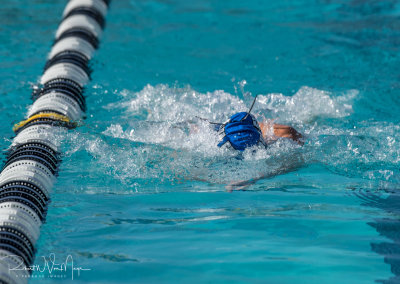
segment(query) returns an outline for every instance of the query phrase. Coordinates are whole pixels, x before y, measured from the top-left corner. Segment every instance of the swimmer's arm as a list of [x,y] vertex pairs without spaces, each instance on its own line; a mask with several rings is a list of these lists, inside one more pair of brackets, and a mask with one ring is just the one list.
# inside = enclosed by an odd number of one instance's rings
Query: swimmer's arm
[[273,127],[275,136],[287,138],[289,138],[297,142],[302,145],[303,143],[301,140],[303,137],[299,132],[292,127],[285,125],[278,124],[274,124]]
[[[302,140],[303,136],[296,130],[292,127],[286,125],[278,124],[273,124],[273,131],[275,136],[277,137],[288,138],[293,140],[299,144],[302,145],[304,144]],[[267,122],[260,122],[259,124],[264,138],[267,139],[268,137],[268,129],[270,128],[270,124]]]

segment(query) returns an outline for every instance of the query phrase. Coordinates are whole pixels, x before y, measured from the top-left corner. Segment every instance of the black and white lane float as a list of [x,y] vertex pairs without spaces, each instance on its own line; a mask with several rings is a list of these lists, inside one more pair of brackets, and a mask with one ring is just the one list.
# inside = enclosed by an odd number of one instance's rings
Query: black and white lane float
[[26,120],[14,125],[16,135],[8,152],[4,167],[0,175],[0,283],[27,283],[30,277],[30,270],[14,270],[9,268],[24,267],[29,268],[33,263],[35,255],[35,244],[39,238],[40,226],[45,220],[47,209],[50,199],[51,192],[60,161],[59,156],[59,145],[51,137],[58,127],[72,128],[76,127],[76,122],[82,118],[86,108],[83,89],[90,79],[90,69],[88,64],[99,44],[99,39],[105,24],[105,18],[110,0],[70,0],[64,11],[62,20],[56,33],[55,42],[48,57],[40,83],[40,87],[32,93],[34,101],[28,112]]

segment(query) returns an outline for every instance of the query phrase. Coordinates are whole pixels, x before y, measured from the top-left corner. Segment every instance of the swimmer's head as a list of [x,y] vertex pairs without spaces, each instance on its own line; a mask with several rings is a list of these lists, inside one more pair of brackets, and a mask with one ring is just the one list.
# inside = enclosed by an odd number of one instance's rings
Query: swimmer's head
[[234,149],[242,151],[249,147],[251,147],[263,141],[262,133],[260,129],[257,121],[253,115],[248,112],[240,112],[233,115],[229,120],[221,129],[221,134],[224,135],[218,146],[219,147],[223,146],[227,141]]

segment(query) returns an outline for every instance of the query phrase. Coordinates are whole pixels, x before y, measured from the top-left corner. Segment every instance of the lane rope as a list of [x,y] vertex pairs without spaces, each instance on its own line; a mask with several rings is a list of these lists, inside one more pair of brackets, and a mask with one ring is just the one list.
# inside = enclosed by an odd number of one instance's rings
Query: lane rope
[[10,283],[14,284],[27,283],[33,270],[13,270],[9,268],[24,267],[28,268],[33,264],[36,250],[35,245],[39,237],[41,224],[45,221],[48,206],[51,200],[51,192],[58,173],[60,162],[59,140],[55,135],[59,127],[69,129],[77,127],[85,114],[86,104],[84,93],[84,87],[90,81],[91,70],[89,63],[99,45],[99,39],[105,25],[105,18],[110,4],[110,0],[70,0],[65,7],[62,20],[56,32],[54,43],[48,56],[40,81],[40,86],[32,91],[33,103],[30,108],[25,119],[14,125],[13,130],[16,134],[6,154],[6,159],[0,175],[0,283]]

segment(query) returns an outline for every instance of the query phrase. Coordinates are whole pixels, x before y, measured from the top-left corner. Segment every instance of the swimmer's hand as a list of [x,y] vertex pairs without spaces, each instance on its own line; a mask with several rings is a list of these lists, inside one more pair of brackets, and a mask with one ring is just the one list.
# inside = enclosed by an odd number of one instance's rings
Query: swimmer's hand
[[260,180],[274,175],[275,174],[261,174],[261,175],[252,179],[247,180],[243,180],[231,182],[227,185],[226,184],[225,189],[229,192],[243,190],[245,190],[250,186],[254,184],[258,181]]
[[229,192],[241,190],[245,190],[251,185],[255,183],[253,180],[244,180],[240,181],[232,182],[224,187]]

